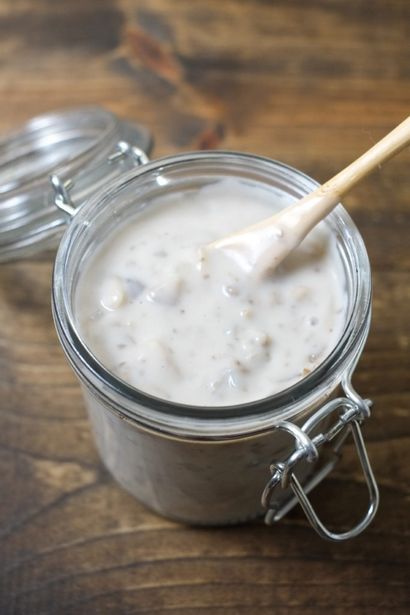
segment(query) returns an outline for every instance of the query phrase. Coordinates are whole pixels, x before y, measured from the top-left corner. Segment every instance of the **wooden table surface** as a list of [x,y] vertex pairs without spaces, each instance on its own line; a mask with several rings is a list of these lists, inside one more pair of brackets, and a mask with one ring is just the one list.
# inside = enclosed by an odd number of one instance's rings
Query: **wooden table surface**
[[[366,240],[374,276],[374,315],[371,333],[354,381],[361,394],[375,400],[374,412],[364,429],[369,452],[381,490],[381,505],[376,520],[364,535],[346,544],[329,544],[315,535],[298,509],[272,529],[258,523],[240,527],[209,529],[187,528],[153,514],[120,489],[102,467],[93,444],[79,389],[57,341],[50,314],[50,257],[0,265],[0,615],[158,614],[207,615],[364,614],[409,613],[410,604],[410,491],[409,356],[410,334],[410,155],[406,151],[356,188],[344,201]],[[220,148],[246,150],[282,160],[323,181],[345,165],[410,113],[410,5],[408,0],[240,0],[3,0],[0,5],[0,133],[8,131],[35,114],[75,105],[100,104],[122,116],[146,124],[155,135],[155,156],[201,148]],[[364,511],[365,489],[351,443],[347,444],[343,463],[314,496],[326,520],[346,528]]]

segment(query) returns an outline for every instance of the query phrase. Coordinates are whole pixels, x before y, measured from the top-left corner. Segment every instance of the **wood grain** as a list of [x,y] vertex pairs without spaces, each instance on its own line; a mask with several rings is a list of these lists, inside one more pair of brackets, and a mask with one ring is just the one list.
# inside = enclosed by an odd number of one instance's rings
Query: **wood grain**
[[[0,266],[0,615],[164,614],[187,615],[315,615],[319,613],[373,615],[409,613],[410,603],[410,452],[410,355],[410,208],[409,151],[366,179],[345,201],[366,240],[374,276],[374,316],[370,337],[355,377],[358,390],[375,401],[374,413],[364,429],[369,452],[381,489],[382,504],[375,522],[364,535],[346,545],[325,544],[309,529],[302,513],[297,509],[273,529],[260,524],[208,530],[181,526],[152,514],[115,485],[101,465],[93,445],[78,386],[60,350],[52,324],[50,308],[51,257]],[[250,151],[282,160],[323,181],[347,164],[408,115],[410,96],[410,4],[405,0],[305,1],[227,0],[77,0],[57,2],[50,0],[3,0],[0,7],[0,132],[9,131],[31,116],[56,108],[95,103],[149,126],[156,138],[155,156],[199,148],[223,148]],[[364,507],[363,484],[350,443],[341,466],[315,493],[314,500],[324,518],[346,527]]]

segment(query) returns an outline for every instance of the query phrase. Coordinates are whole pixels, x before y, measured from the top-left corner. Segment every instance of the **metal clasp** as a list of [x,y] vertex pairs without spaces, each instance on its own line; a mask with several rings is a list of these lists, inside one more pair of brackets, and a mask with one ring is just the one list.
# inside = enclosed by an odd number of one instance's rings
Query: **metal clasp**
[[[74,186],[74,180],[70,179],[63,181],[58,174],[51,174],[50,180],[54,193],[54,204],[62,211],[71,217],[75,215],[78,209],[73,202],[70,195],[70,191]],[[124,141],[120,141],[117,145],[115,151],[103,162],[103,166],[115,164],[122,160],[127,159],[136,167],[140,166],[149,162],[149,158],[143,150]]]
[[75,183],[71,179],[64,182],[57,174],[50,175],[50,181],[55,193],[54,198],[54,203],[58,208],[71,216],[74,216],[76,212],[76,209],[73,204],[69,192]]
[[124,141],[120,141],[117,145],[116,151],[108,157],[108,163],[116,162],[124,158],[129,157],[133,161],[136,166],[140,166],[149,162],[149,158],[145,152],[136,146],[132,146],[128,143]]
[[[296,446],[292,454],[284,461],[273,463],[270,467],[271,477],[262,493],[262,504],[268,511],[265,517],[265,522],[270,525],[282,518],[295,504],[299,502],[312,526],[321,537],[328,540],[340,542],[358,535],[368,526],[375,516],[379,502],[379,492],[369,460],[363,438],[360,426],[364,419],[370,416],[371,400],[364,400],[354,390],[348,377],[342,385],[347,396],[329,401],[300,427],[284,420],[277,425],[277,429],[288,432],[295,438]],[[306,494],[318,484],[333,469],[340,457],[340,448],[351,431],[354,441],[369,493],[369,507],[363,519],[350,530],[340,533],[333,532],[326,528],[319,518]],[[300,461],[304,460],[313,464],[319,457],[318,450],[323,444],[333,442],[332,458],[302,487],[293,470]],[[290,487],[294,496],[283,504],[278,504],[272,501],[273,492],[279,484],[283,489]],[[311,438],[311,433],[323,419],[335,412],[339,414],[338,418],[325,433],[319,433]]]

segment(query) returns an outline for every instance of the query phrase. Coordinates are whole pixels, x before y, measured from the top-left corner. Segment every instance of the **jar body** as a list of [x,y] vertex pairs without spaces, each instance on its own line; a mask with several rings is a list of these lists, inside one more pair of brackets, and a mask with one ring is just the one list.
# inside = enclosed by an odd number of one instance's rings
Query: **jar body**
[[[95,441],[102,461],[119,484],[146,506],[163,516],[193,525],[222,525],[240,523],[251,520],[262,515],[264,511],[261,501],[261,494],[270,477],[269,467],[273,460],[285,459],[292,451],[294,444],[288,434],[275,429],[275,425],[268,431],[232,439],[191,440],[153,431],[123,417],[108,407],[83,385],[83,394]],[[303,482],[315,467],[305,463],[298,466],[298,476]],[[313,414],[320,404],[300,412],[294,423],[299,424]],[[273,504],[278,505],[290,497],[289,490],[277,490]],[[329,421],[324,420],[320,427],[324,429]]]
[[[270,464],[288,456],[294,448],[294,440],[276,428],[281,421],[290,418],[294,424],[299,425],[321,408],[325,402],[335,395],[346,373],[357,361],[367,336],[370,316],[370,280],[368,260],[361,238],[345,211],[339,206],[329,221],[337,235],[346,272],[346,289],[350,303],[346,328],[337,347],[319,368],[299,383],[270,398],[242,406],[212,409],[184,406],[153,398],[127,385],[106,370],[89,351],[77,331],[73,308],[76,284],[84,263],[98,241],[129,216],[147,207],[158,194],[200,187],[222,177],[232,176],[263,185],[274,193],[287,194],[291,198],[300,198],[316,187],[316,183],[297,171],[273,161],[242,154],[218,152],[205,152],[157,161],[129,175],[108,192],[89,201],[75,217],[61,243],[56,261],[53,290],[53,313],[60,340],[71,364],[80,379],[97,446],[103,462],[118,482],[139,500],[162,515],[188,523],[213,525],[243,522],[262,514],[261,494],[270,476]],[[299,479],[305,479],[312,466],[306,463],[298,466]],[[286,498],[286,491],[281,492],[277,499]],[[325,429],[320,422],[316,429]]]

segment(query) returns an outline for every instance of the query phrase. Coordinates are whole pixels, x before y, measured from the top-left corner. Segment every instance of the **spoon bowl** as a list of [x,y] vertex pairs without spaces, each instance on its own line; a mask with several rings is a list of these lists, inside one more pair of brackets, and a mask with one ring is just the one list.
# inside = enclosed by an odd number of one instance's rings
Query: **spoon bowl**
[[209,251],[217,250],[222,251],[236,262],[247,273],[265,274],[275,269],[301,242],[306,236],[339,202],[342,197],[373,170],[406,147],[410,142],[410,116],[356,160],[331,179],[308,195],[270,217],[258,223],[233,234],[208,244],[203,251],[204,259]]

